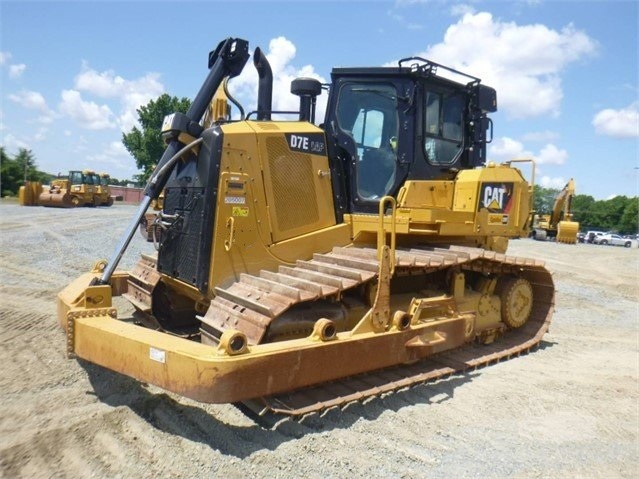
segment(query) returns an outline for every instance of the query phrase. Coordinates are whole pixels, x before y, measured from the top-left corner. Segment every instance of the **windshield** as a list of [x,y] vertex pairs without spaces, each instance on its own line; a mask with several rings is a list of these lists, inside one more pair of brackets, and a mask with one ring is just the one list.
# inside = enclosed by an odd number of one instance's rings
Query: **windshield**
[[70,184],[75,185],[83,184],[84,182],[84,176],[81,171],[71,171],[69,175],[69,180]]

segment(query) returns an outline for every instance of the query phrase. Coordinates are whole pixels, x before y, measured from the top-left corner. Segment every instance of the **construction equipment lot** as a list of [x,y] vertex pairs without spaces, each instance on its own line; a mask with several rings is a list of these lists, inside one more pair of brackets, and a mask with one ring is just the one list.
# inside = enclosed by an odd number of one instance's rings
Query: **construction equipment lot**
[[[73,209],[20,208],[16,203],[0,202],[0,405],[0,477],[226,477],[318,477],[479,477],[483,478],[632,477],[639,475],[639,249],[512,240],[507,254],[542,259],[553,274],[557,291],[554,321],[540,348],[530,354],[472,372],[425,385],[295,422],[286,420],[266,429],[230,405],[206,405],[187,400],[88,363],[67,359],[65,337],[56,320],[55,295],[81,273],[90,270],[96,259],[109,258],[136,207],[118,204],[111,208]],[[154,246],[136,234],[120,268],[131,268],[140,252],[151,252]]]

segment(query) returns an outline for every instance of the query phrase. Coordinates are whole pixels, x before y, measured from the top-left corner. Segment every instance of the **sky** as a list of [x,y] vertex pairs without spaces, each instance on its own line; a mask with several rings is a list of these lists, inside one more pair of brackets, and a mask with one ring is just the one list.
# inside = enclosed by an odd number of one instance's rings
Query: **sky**
[[[360,1],[143,1],[0,1],[0,144],[10,156],[22,148],[30,149],[40,170],[55,174],[85,168],[108,172],[117,179],[130,179],[138,172],[134,161],[122,144],[122,134],[137,124],[136,109],[162,94],[193,99],[207,74],[208,53],[224,38],[239,37],[249,41],[251,53],[258,45],[267,55],[275,75],[273,109],[295,110],[299,100],[290,93],[290,80],[306,75],[329,83],[331,67],[396,65],[398,59],[418,55],[478,77],[497,90],[498,112],[492,114],[494,138],[488,149],[488,160],[501,162],[516,158],[535,158],[537,184],[560,189],[573,177],[577,193],[590,195],[599,201],[616,195],[639,196],[639,100],[638,49],[639,1],[458,1],[430,0]],[[257,76],[250,60],[241,76],[230,81],[229,90],[248,111],[256,109]],[[318,99],[320,119],[326,100],[325,93]]]

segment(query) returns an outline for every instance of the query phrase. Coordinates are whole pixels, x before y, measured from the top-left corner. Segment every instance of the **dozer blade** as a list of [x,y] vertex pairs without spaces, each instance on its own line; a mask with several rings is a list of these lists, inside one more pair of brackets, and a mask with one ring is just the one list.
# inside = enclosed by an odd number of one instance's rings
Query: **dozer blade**
[[57,207],[70,208],[76,206],[72,202],[68,194],[59,192],[57,193],[44,192],[39,195],[38,202],[39,205],[49,207]]

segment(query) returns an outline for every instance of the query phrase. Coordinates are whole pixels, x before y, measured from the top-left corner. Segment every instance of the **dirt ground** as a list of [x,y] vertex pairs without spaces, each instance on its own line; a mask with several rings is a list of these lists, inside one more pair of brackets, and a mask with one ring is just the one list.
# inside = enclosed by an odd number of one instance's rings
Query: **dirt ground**
[[[191,478],[216,477],[322,478],[326,477],[475,478],[639,478],[639,280],[639,249],[578,244],[574,246],[528,240],[512,241],[508,254],[542,259],[554,274],[557,292],[554,322],[540,348],[530,354],[483,369],[313,417],[297,422],[285,421],[270,429],[259,426],[232,405],[202,405],[84,362],[65,358],[65,338],[55,318],[55,296],[71,279],[90,269],[95,259],[109,258],[136,207],[117,204],[111,208],[68,210],[20,207],[14,203],[0,202],[0,477]],[[121,266],[129,269],[140,252],[153,249],[137,234]]]

